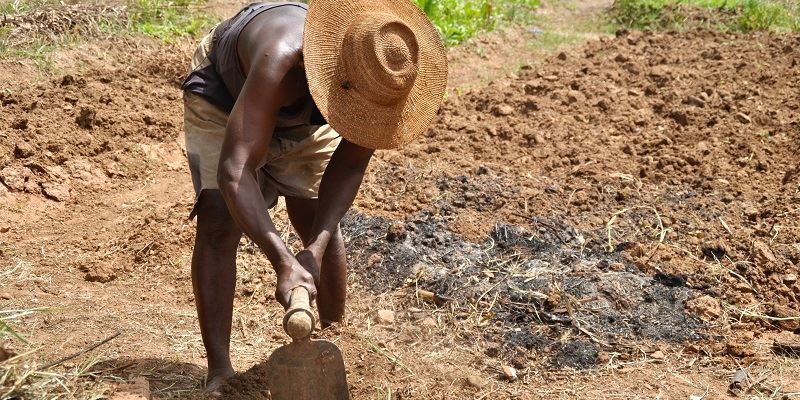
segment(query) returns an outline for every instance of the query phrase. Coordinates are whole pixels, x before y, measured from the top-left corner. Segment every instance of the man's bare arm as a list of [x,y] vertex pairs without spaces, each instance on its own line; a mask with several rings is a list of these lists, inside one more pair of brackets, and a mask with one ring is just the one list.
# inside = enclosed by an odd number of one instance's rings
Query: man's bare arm
[[318,208],[312,230],[311,240],[306,250],[312,253],[318,266],[329,242],[343,216],[352,205],[362,182],[365,172],[374,150],[361,147],[343,139],[334,153],[323,176],[320,186]]
[[278,274],[278,285],[275,297],[286,306],[289,293],[295,286],[305,286],[313,297],[316,292],[312,276],[301,266],[282,240],[267,212],[268,208],[257,181],[256,169],[268,153],[279,110],[294,84],[286,78],[291,69],[297,66],[297,53],[278,48],[274,48],[260,53],[259,58],[252,61],[247,80],[230,115],[220,158],[218,181],[220,189],[232,216],[244,233],[262,249]]

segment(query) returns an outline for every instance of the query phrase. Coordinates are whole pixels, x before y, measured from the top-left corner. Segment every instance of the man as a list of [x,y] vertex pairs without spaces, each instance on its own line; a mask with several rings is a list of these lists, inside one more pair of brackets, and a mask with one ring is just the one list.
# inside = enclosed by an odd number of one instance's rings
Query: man
[[[186,148],[196,196],[192,216],[197,215],[196,239],[192,261],[192,278],[200,326],[208,361],[207,391],[214,393],[233,372],[229,350],[236,267],[236,249],[243,232],[264,252],[277,274],[276,299],[286,308],[291,290],[303,286],[316,301],[323,326],[343,319],[347,269],[344,243],[337,224],[352,204],[374,150],[396,148],[406,144],[426,129],[440,107],[446,84],[446,56],[440,39],[425,15],[408,0],[315,0],[310,7],[302,3],[268,3],[248,5],[232,18],[219,24],[201,43],[193,58],[191,73],[184,83]],[[285,198],[288,216],[305,249],[293,255],[281,239],[267,212],[281,194]]]

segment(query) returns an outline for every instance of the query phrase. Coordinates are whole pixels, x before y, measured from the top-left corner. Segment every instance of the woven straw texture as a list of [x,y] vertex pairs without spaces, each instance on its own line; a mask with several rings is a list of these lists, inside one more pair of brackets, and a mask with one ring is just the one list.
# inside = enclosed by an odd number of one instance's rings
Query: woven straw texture
[[444,46],[435,28],[420,9],[408,0],[313,0],[310,5],[305,24],[304,45],[304,57],[306,73],[311,93],[319,109],[333,128],[347,140],[364,147],[375,149],[391,149],[403,146],[424,132],[435,117],[442,103],[447,81],[447,61]]

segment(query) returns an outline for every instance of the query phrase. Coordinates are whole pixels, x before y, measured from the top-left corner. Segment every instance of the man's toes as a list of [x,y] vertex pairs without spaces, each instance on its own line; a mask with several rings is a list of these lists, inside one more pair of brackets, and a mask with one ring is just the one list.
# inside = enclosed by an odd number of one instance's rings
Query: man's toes
[[221,390],[224,383],[231,377],[232,375],[220,375],[208,377],[206,382],[205,393],[209,396],[213,397],[218,398],[222,396]]

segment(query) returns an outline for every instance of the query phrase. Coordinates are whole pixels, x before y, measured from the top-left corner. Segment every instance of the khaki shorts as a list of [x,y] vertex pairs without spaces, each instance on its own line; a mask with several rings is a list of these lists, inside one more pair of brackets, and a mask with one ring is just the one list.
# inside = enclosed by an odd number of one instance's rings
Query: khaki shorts
[[[340,141],[340,136],[326,124],[321,126],[302,126],[291,128],[279,128],[274,131],[267,156],[260,162],[257,171],[257,178],[267,205],[271,208],[276,204],[280,195],[292,197],[309,198],[317,198],[320,181],[330,159]],[[195,204],[189,218],[195,217],[197,201],[203,189],[219,189],[217,182],[217,174],[221,150],[227,126],[228,114],[201,96],[186,92],[184,96],[184,124],[187,156],[195,192]],[[197,69],[209,64],[205,55],[209,49],[210,35],[201,42],[192,61],[192,67]]]

